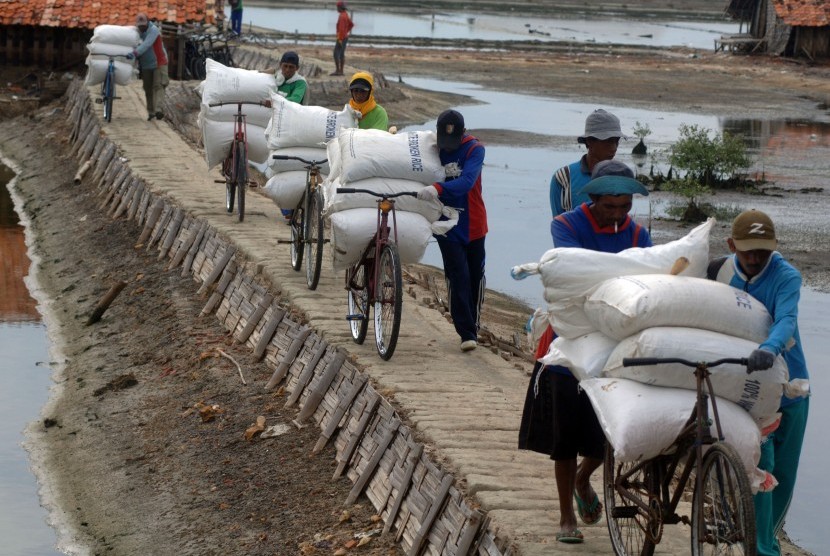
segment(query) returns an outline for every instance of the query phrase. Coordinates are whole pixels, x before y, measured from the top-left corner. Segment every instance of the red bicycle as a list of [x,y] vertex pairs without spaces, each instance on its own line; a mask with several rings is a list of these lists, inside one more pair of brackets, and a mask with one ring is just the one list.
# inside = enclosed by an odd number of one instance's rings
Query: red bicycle
[[250,105],[270,107],[272,102],[268,101],[251,102],[247,101],[228,101],[208,104],[212,107],[237,104],[237,112],[234,117],[234,136],[228,154],[222,164],[222,173],[225,180],[214,180],[218,183],[226,183],[226,209],[228,213],[233,213],[236,198],[239,223],[244,220],[245,204],[245,189],[248,184],[248,155],[246,116],[242,111],[242,105]]
[[[391,194],[379,193],[370,190],[354,188],[338,188],[337,194],[363,193],[379,197],[377,204],[377,225],[375,234],[363,252],[359,260],[347,269],[345,279],[348,298],[348,319],[353,340],[358,344],[362,344],[367,334],[370,305],[374,308],[374,327],[377,352],[383,360],[390,360],[396,347],[400,326],[402,303],[402,275],[400,258],[397,245],[397,226],[395,216],[395,197],[404,196],[417,196],[416,192],[403,192]],[[392,224],[394,231],[389,226],[389,213],[392,213]]]

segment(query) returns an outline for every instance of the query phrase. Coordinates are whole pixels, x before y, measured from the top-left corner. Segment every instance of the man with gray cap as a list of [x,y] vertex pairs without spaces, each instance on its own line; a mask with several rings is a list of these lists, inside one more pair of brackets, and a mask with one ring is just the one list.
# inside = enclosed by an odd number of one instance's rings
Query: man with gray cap
[[[591,474],[603,463],[605,438],[587,394],[580,390],[578,381],[567,367],[555,365],[544,367],[537,362],[530,380],[520,427],[519,448],[546,453],[555,461],[555,480],[559,495],[560,529],[556,534],[556,541],[569,544],[582,543],[584,539],[577,523],[577,513],[584,524],[598,523],[602,515],[602,503],[590,484]],[[647,189],[635,179],[633,171],[621,161],[607,160],[596,163],[591,180],[580,190],[590,200],[569,211],[554,217],[551,228],[555,247],[575,247],[615,254],[632,247],[650,247],[652,243],[649,232],[629,216],[634,194],[648,195]],[[543,357],[556,335],[549,326],[537,346],[536,359]],[[547,429],[549,434],[539,438],[537,431]],[[540,417],[536,408],[549,408]],[[583,459],[577,464],[579,455]]]
[[597,109],[586,118],[584,134],[577,139],[578,143],[585,144],[588,152],[577,161],[571,164],[558,169],[554,174],[550,183],[550,201],[553,218],[576,207],[588,200],[588,196],[583,193],[582,189],[591,179],[592,172],[596,164],[604,160],[614,159],[620,139],[625,137],[621,131],[620,120],[614,115],[602,109]]
[[132,55],[138,59],[141,79],[142,79],[148,113],[148,120],[155,118],[161,120],[164,116],[162,109],[166,87],[169,83],[168,70],[168,59],[159,28],[149,21],[148,16],[144,13],[139,13],[136,17],[136,24],[142,41],[133,51]]
[[[769,216],[758,210],[747,210],[737,216],[732,225],[731,237],[727,238],[727,244],[732,256],[713,260],[709,265],[707,276],[749,293],[766,307],[773,320],[768,336],[748,357],[748,371],[765,370],[772,366],[776,356],[781,355],[787,364],[790,379],[809,379],[798,327],[798,305],[802,280],[800,273],[776,251],[778,244],[774,225]],[[781,550],[777,536],[781,530],[792,498],[809,409],[809,397],[789,398],[782,396],[779,408],[781,415],[780,423],[761,445],[760,469],[773,473],[779,484],[770,492],[759,492],[754,497],[756,519],[757,551],[758,556],[780,556]]]

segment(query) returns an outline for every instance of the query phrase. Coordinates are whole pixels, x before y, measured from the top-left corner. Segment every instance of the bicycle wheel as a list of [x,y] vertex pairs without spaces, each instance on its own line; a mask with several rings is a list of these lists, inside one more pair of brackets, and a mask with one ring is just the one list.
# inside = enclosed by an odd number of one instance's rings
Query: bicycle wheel
[[308,289],[315,290],[318,284],[320,276],[322,261],[324,237],[324,225],[322,213],[322,203],[321,192],[319,189],[310,194],[306,216],[306,223],[307,227],[305,236],[307,245],[306,262],[306,278]]
[[[652,464],[630,463],[615,463],[613,446],[607,443],[604,464],[604,499],[606,518],[612,547],[616,556],[651,556],[655,549],[654,538],[659,538],[662,524],[658,513],[654,513],[651,509],[660,511],[652,494],[659,491],[654,473],[648,471]],[[632,500],[623,498],[623,494],[630,496],[643,505],[639,506]],[[650,526],[652,530],[651,536],[646,533]]]
[[293,210],[290,222],[291,238],[290,249],[291,259],[291,263],[293,270],[298,271],[300,270],[303,258],[304,246],[303,236],[305,224],[304,223],[304,208],[305,202],[301,201],[299,206]]
[[353,340],[358,344],[362,344],[367,334],[369,318],[369,294],[367,277],[369,270],[365,262],[358,262],[346,271],[346,285],[348,292],[348,319]]
[[103,101],[104,118],[106,122],[111,122],[112,118],[112,112],[115,93],[115,85],[114,76],[112,72],[108,70],[105,78],[104,87],[104,103]]
[[709,447],[702,460],[702,480],[700,489],[695,489],[693,500],[691,531],[691,552],[693,556],[710,555],[731,555],[756,556],[756,532],[753,500],[748,477],[739,455],[731,445],[724,443],[717,443]]
[[400,326],[402,302],[402,283],[401,264],[396,244],[385,244],[378,259],[377,280],[375,288],[374,318],[376,345],[378,353],[382,359],[389,360],[393,355],[396,345]]
[[246,145],[243,141],[239,141],[236,146],[236,159],[235,157],[236,170],[235,174],[238,200],[238,205],[237,209],[239,222],[244,221],[245,205],[245,191],[247,184],[247,152]]

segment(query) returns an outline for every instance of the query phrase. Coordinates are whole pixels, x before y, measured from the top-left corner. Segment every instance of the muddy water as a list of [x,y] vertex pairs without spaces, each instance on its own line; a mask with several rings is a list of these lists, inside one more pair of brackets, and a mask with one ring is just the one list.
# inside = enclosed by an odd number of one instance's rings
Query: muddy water
[[[420,37],[464,40],[471,39],[509,41],[521,40],[562,41],[609,44],[641,45],[658,47],[685,46],[693,48],[713,49],[715,40],[724,34],[738,33],[738,25],[731,22],[649,21],[626,19],[564,19],[501,15],[486,15],[466,13],[400,14],[359,11],[353,14],[355,35],[370,36]],[[251,22],[257,26],[288,32],[297,32],[303,34],[333,34],[338,13],[334,10],[306,9],[282,9],[258,7],[244,7],[243,24]]]
[[0,250],[2,262],[0,268],[0,353],[2,357],[0,365],[0,540],[0,553],[18,556],[46,556],[60,554],[55,548],[56,535],[46,522],[47,513],[39,504],[37,481],[31,471],[28,456],[22,445],[24,428],[27,423],[37,419],[41,408],[47,400],[51,383],[46,329],[37,310],[37,303],[30,293],[23,279],[29,274],[30,264],[23,229],[15,212],[14,205],[6,184],[12,175],[8,168],[0,163]]

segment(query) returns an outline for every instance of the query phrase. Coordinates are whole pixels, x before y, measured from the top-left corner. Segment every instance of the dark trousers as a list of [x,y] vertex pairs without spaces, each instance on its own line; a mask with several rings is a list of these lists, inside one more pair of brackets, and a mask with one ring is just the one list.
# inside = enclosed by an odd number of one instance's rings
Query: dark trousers
[[231,10],[231,27],[232,31],[238,35],[241,35],[243,10],[242,9],[238,10]]
[[[336,42],[333,51],[333,56],[336,63],[342,65],[345,59],[345,54],[348,38],[341,40]],[[340,69],[342,72],[342,67]]]
[[481,238],[464,244],[438,239],[438,244],[442,255],[445,277],[447,283],[450,313],[456,330],[462,341],[476,340],[479,327],[481,305],[483,301],[486,284],[484,273],[485,261],[485,238]]

